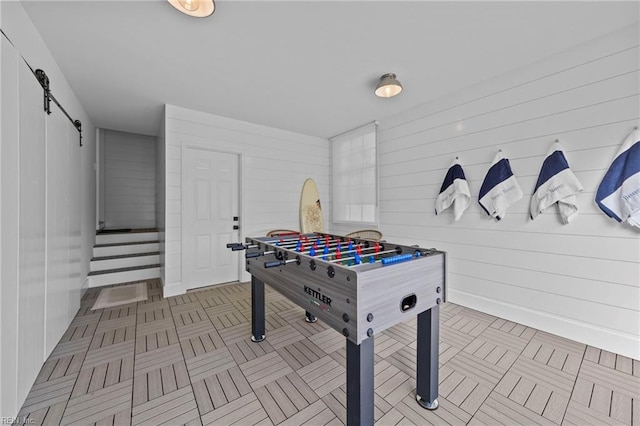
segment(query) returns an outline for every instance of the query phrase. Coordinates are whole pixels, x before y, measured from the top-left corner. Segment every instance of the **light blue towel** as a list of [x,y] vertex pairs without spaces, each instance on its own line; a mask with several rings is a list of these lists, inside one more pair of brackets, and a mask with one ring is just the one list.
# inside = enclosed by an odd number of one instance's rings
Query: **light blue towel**
[[454,220],[458,221],[465,210],[469,207],[471,199],[470,190],[461,165],[457,158],[449,169],[441,187],[440,192],[436,200],[435,211],[437,215],[453,205]]
[[563,153],[560,143],[556,141],[552,146],[543,164],[531,199],[530,210],[530,216],[533,220],[548,207],[557,203],[558,207],[563,223],[567,224],[576,216],[578,212],[577,200],[576,193],[583,191],[583,187],[571,170]]
[[604,213],[620,222],[626,221],[633,226],[640,227],[640,130],[636,127],[625,140],[611,165],[605,175],[596,193],[596,202]]
[[493,160],[492,164],[487,173],[482,184],[479,195],[479,203],[488,215],[500,220],[504,217],[508,208],[524,196],[513,173],[510,166],[509,160],[504,157],[501,151],[498,151]]

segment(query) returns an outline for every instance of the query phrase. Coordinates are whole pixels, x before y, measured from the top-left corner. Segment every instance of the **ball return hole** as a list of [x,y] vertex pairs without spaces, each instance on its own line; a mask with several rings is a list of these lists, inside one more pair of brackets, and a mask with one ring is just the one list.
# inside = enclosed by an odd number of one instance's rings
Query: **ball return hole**
[[415,294],[411,294],[411,295],[406,296],[402,299],[400,308],[402,312],[405,312],[415,307],[415,306],[417,302],[417,298]]

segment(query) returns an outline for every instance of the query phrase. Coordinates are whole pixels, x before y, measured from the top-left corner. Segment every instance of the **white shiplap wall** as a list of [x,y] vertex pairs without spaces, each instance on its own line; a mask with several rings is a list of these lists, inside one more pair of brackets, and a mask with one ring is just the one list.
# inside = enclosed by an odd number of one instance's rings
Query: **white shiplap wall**
[[[634,26],[579,46],[548,59],[382,121],[379,128],[380,226],[387,240],[437,247],[448,252],[448,300],[560,335],[640,359],[640,230],[618,224],[601,213],[594,202],[595,190],[624,138],[640,120],[638,27]],[[570,166],[586,190],[578,196],[579,216],[569,225],[561,225],[555,205],[532,222],[528,216],[530,198],[542,163],[551,144],[556,138],[560,139]],[[477,203],[477,194],[495,152],[500,147],[508,159],[525,195],[499,223],[488,217]],[[460,156],[473,197],[471,206],[459,222],[454,222],[450,212],[437,216],[433,213],[435,200],[447,170],[455,156]]]
[[156,159],[157,141],[156,137],[109,130],[104,130],[103,133],[105,181],[104,190],[105,194],[104,201],[105,226],[110,229],[125,228],[154,228],[156,224]]
[[[2,207],[0,214],[0,258],[1,270],[0,303],[2,307],[0,323],[2,362],[0,366],[0,417],[7,417],[16,415],[52,347],[59,339],[79,307],[81,289],[88,273],[91,250],[95,240],[95,129],[23,8],[20,2],[0,2],[1,17],[0,26],[12,43],[3,38],[0,80],[2,89],[1,142]],[[72,116],[83,121],[83,148],[79,147],[78,132],[55,105],[51,104],[52,114],[48,115],[42,110],[42,89],[24,63],[23,56],[29,63],[45,70],[52,84],[54,94]]]
[[[172,106],[168,104],[165,108],[166,181],[165,271],[165,296],[184,293],[181,283],[181,146],[186,143],[206,146],[223,151],[239,153],[242,159],[240,180],[241,190],[240,234],[243,241],[246,236],[264,235],[268,230],[276,228],[299,229],[299,206],[300,192],[305,179],[311,177],[317,182],[325,214],[329,211],[328,194],[329,145],[327,140]],[[244,271],[242,280],[247,280],[251,277]]]
[[160,259],[160,279],[164,284],[165,276],[165,237],[166,215],[166,199],[165,195],[166,175],[166,155],[165,132],[165,117],[163,115],[160,127],[158,133],[158,137],[156,159],[156,225],[158,232]]

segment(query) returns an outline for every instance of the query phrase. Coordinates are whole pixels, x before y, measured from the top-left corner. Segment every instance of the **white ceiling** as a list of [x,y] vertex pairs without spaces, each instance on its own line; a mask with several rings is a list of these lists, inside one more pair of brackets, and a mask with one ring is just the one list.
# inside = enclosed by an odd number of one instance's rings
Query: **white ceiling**
[[[529,64],[583,42],[638,22],[638,2],[503,2],[297,1],[217,1],[215,14],[206,19],[191,18],[176,11],[165,0],[127,1],[23,1],[24,7],[45,40],[71,86],[97,127],[156,135],[165,103],[325,138],[373,120],[388,117],[444,95]],[[395,99],[378,99],[372,91],[381,74],[394,71],[406,89]]]

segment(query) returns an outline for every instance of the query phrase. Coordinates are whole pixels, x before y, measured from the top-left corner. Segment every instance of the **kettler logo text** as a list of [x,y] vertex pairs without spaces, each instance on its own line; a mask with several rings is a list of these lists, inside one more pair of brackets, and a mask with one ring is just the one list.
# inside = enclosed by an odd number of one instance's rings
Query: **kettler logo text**
[[331,298],[307,286],[304,286],[304,291],[316,299],[330,307],[331,305]]

